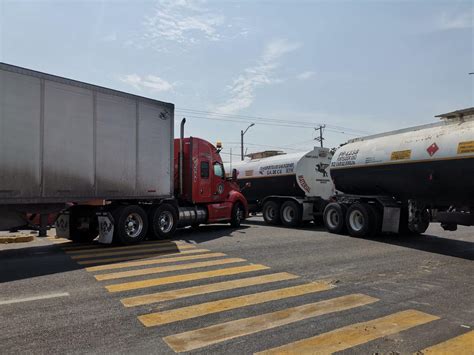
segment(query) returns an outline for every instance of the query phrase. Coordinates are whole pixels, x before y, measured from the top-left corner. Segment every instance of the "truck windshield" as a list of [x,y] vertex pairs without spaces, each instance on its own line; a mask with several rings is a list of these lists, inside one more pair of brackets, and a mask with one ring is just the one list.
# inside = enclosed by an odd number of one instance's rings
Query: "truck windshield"
[[215,162],[217,163],[214,163],[214,174],[219,177],[224,178],[224,171],[223,166],[219,163]]

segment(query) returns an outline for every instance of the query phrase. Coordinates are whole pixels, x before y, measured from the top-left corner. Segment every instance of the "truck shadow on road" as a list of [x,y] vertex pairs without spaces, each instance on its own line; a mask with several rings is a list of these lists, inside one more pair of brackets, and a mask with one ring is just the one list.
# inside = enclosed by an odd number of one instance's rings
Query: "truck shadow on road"
[[245,230],[251,227],[243,225],[237,228],[228,226],[220,225],[204,225],[197,228],[188,228],[177,230],[175,234],[174,239],[186,241],[186,242],[198,244],[213,240],[227,237],[231,238],[239,234],[246,234]]
[[180,252],[179,247],[173,243],[167,243],[167,250],[157,249],[164,244],[156,241],[147,241],[140,245],[140,249],[135,246],[124,250],[122,246],[105,246],[97,244],[80,244],[70,243],[62,244],[63,246],[68,245],[85,246],[90,245],[94,246],[94,251],[110,253],[113,255],[98,255],[99,253],[88,253],[87,249],[77,260],[77,254],[68,254],[58,245],[54,245],[50,244],[46,245],[26,246],[18,248],[0,250],[0,284],[3,283],[42,276],[65,273],[82,269],[87,267],[120,262],[134,261],[172,254],[176,254]]

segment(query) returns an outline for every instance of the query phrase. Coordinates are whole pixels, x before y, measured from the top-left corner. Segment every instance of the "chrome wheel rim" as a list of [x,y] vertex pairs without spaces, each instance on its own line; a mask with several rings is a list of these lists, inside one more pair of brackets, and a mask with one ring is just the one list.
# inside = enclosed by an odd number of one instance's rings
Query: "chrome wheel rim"
[[365,223],[363,214],[360,211],[356,210],[352,210],[349,216],[349,222],[351,229],[355,231],[359,231],[363,228]]
[[143,229],[143,220],[141,216],[137,213],[131,213],[126,217],[125,222],[125,231],[128,237],[133,238],[134,238],[138,237],[141,233]]
[[338,212],[334,209],[330,209],[327,214],[327,220],[326,218],[327,223],[330,228],[335,228],[339,225],[339,221],[340,221]]
[[283,209],[283,218],[286,222],[290,222],[294,220],[295,214],[295,212],[293,208],[289,206],[288,206]]
[[265,211],[265,214],[268,220],[274,220],[276,217],[276,209],[272,206],[268,206]]
[[162,211],[159,216],[158,223],[159,228],[161,232],[166,233],[170,232],[173,227],[174,222],[172,213],[169,211]]

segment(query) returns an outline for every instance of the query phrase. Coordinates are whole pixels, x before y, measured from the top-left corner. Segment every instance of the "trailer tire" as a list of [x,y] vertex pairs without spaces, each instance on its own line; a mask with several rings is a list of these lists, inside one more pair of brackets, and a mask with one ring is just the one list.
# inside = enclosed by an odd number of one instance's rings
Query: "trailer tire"
[[114,242],[122,244],[133,244],[138,243],[145,239],[148,229],[148,218],[146,213],[140,206],[134,205],[127,206],[123,206],[119,207],[112,212],[112,215],[114,219]]
[[282,204],[280,212],[280,218],[283,224],[284,225],[290,227],[295,227],[301,225],[302,221],[302,211],[300,206],[296,202],[292,201],[287,201]]
[[280,205],[277,201],[269,200],[264,203],[262,210],[262,214],[265,222],[270,225],[277,225],[281,223],[280,212]]
[[336,202],[332,202],[327,205],[324,210],[323,215],[323,221],[325,226],[329,233],[337,234],[341,234],[345,232],[345,221],[346,207],[343,205]]
[[[99,232],[98,219],[95,213],[95,209],[88,206],[74,206],[70,208],[70,240],[80,243],[91,242],[98,236]],[[83,226],[85,222],[89,226]]]
[[244,219],[245,211],[244,207],[241,202],[236,202],[233,206],[231,214],[231,219],[230,223],[232,227],[239,227]]
[[371,220],[370,233],[368,234],[372,237],[376,237],[379,236],[382,232],[382,228],[383,216],[375,206],[371,204],[366,205],[368,206],[369,210],[372,215]]
[[151,227],[154,237],[158,239],[166,239],[173,235],[176,230],[178,223],[178,213],[176,207],[168,203],[165,203],[153,208],[150,215],[152,215],[152,225]]
[[363,203],[354,203],[349,207],[347,211],[345,220],[347,229],[350,236],[355,237],[363,237],[370,236],[374,226],[375,222],[375,217],[371,208],[369,204]]

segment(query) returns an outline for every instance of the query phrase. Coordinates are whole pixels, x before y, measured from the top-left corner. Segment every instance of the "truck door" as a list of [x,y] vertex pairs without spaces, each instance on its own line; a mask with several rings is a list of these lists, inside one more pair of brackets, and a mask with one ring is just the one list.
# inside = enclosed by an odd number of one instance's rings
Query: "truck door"
[[213,164],[212,188],[214,190],[213,193],[213,201],[216,202],[220,202],[225,200],[225,177],[224,168],[222,164],[222,163],[215,161]]
[[200,176],[200,183],[198,187],[199,191],[198,190],[199,196],[199,200],[203,202],[208,201],[211,197],[211,166],[210,161],[205,158],[203,160],[201,155],[199,160],[200,168],[199,166]]

